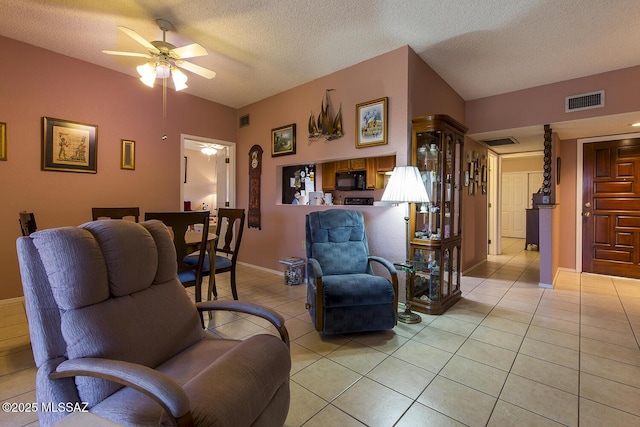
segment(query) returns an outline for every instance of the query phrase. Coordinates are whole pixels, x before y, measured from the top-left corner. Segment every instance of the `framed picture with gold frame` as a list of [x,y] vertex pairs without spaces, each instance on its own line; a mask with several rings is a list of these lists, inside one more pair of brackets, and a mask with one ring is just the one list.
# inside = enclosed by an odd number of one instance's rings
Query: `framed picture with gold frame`
[[296,154],[296,123],[272,129],[271,135],[272,145],[272,157],[292,154]]
[[6,161],[7,159],[7,140],[6,123],[4,123],[0,122],[0,161]]
[[121,169],[131,170],[135,170],[135,141],[122,139],[121,142]]
[[356,105],[356,125],[357,133],[355,146],[358,148],[387,144],[387,107],[388,97],[384,97]]
[[42,117],[42,170],[48,170],[70,172],[97,173],[97,140],[98,126],[94,125],[46,117]]

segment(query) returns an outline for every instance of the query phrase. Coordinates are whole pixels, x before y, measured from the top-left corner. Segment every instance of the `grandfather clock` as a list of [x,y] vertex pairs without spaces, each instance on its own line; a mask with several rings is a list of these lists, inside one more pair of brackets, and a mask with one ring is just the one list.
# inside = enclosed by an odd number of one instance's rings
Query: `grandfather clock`
[[249,151],[249,198],[248,223],[248,228],[256,228],[261,229],[261,221],[260,204],[262,157],[263,150],[260,145],[253,145]]

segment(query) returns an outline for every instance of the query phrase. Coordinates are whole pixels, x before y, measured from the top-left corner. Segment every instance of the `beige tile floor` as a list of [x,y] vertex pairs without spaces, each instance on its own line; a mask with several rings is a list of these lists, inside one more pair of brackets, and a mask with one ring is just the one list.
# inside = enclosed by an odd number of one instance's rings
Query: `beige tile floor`
[[[462,281],[463,299],[441,316],[422,315],[423,321],[414,325],[400,324],[392,331],[344,336],[322,337],[314,331],[304,307],[306,286],[286,287],[280,275],[245,266],[240,266],[238,287],[240,298],[272,307],[284,316],[292,340],[291,406],[286,426],[554,426],[640,426],[640,281],[600,276],[560,272],[554,291],[538,288],[538,252],[523,250],[523,240],[503,239],[504,255],[491,257],[486,263],[465,274]],[[34,400],[35,371],[22,303],[0,304],[0,401],[29,402]],[[213,318],[208,327],[222,337],[239,338],[271,330],[265,322],[245,316],[227,314]],[[37,419],[31,414],[0,414],[0,425],[37,425]],[[219,296],[230,299],[227,277],[219,277]]]

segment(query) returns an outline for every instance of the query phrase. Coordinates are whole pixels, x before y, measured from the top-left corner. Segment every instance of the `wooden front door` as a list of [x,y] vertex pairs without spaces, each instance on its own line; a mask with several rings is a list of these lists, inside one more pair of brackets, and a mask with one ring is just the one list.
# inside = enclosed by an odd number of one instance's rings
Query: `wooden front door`
[[583,245],[583,271],[601,274],[640,278],[640,138],[584,144],[584,169],[582,207]]

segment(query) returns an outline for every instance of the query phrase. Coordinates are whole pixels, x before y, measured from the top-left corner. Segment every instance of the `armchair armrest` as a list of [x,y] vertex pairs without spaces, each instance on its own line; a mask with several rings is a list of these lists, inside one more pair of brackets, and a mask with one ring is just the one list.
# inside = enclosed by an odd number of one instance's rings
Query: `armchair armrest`
[[315,278],[319,278],[321,279],[323,275],[321,266],[320,265],[318,261],[313,258],[308,258],[308,264],[312,267],[312,271]]
[[213,301],[205,301],[197,303],[196,304],[197,309],[201,312],[213,310],[228,311],[239,312],[254,315],[268,320],[278,331],[282,340],[288,347],[290,346],[288,332],[285,326],[285,321],[283,317],[273,310],[259,305],[247,302],[234,300],[233,301],[221,300],[215,300]]
[[178,426],[186,426],[193,425],[192,415],[190,411],[190,398],[182,388],[177,383],[167,376],[151,368],[141,365],[124,361],[100,358],[81,358],[63,361],[50,376],[53,379],[78,376],[86,376],[106,379],[130,387],[145,394],[155,400],[175,421]]
[[369,261],[374,261],[379,263],[389,270],[390,275],[397,275],[397,271],[392,263],[384,258],[383,258],[379,256],[371,256],[371,255],[368,257]]

